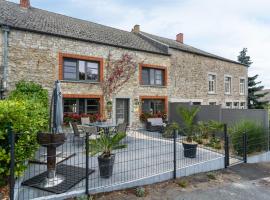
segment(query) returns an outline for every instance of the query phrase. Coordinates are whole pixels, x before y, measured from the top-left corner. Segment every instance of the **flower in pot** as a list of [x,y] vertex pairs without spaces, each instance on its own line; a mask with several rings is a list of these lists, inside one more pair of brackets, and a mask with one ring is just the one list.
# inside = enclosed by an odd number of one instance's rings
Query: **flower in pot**
[[196,156],[198,143],[194,141],[195,132],[197,128],[197,124],[195,122],[195,118],[200,109],[199,107],[192,107],[190,108],[181,106],[181,107],[178,108],[178,114],[179,114],[181,118],[183,123],[182,132],[184,132],[187,137],[186,138],[182,143],[183,144],[184,152],[184,156],[188,158],[195,158]]
[[102,154],[98,156],[98,160],[100,175],[103,178],[108,178],[112,175],[114,162],[115,158],[115,154],[112,153],[113,150],[122,149],[127,147],[127,145],[125,144],[121,144],[120,141],[126,137],[126,133],[125,133],[120,132],[112,136],[109,136],[103,133],[101,133],[100,137],[96,139],[89,142],[90,144],[90,150],[91,156],[93,156],[99,153],[101,153]]

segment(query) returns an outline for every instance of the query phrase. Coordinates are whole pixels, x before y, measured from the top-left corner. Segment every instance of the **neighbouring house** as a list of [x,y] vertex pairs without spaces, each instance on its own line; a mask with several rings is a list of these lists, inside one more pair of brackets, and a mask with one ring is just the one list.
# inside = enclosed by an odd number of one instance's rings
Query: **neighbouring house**
[[126,82],[117,93],[112,96],[112,120],[123,119],[134,126],[140,124],[140,116],[142,112],[167,113],[169,102],[190,102],[194,104],[211,105],[220,105],[227,108],[246,108],[247,100],[247,67],[237,62],[211,54],[185,44],[183,40],[183,34],[179,33],[174,40],[161,37],[140,31],[140,25],[135,25],[131,32],[121,30],[47,11],[32,7],[29,0],[21,0],[19,4],[0,0],[0,20],[1,32],[0,47],[0,60],[1,64],[0,77],[5,88],[5,96],[11,90],[19,80],[30,80],[40,83],[51,92],[56,79],[61,80],[64,100],[64,113],[82,113],[106,115],[106,104],[101,87],[107,72],[108,57],[110,53],[114,60],[120,59],[123,54],[131,55],[137,64],[135,74]]

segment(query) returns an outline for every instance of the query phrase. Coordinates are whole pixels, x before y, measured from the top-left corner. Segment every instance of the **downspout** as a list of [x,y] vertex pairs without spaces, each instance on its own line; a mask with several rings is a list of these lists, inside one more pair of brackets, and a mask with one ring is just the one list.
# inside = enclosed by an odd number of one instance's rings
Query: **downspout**
[[1,88],[1,96],[3,95],[4,91],[8,90],[7,89],[8,72],[8,38],[9,32],[10,30],[8,26],[2,26],[3,36],[3,56],[2,61],[3,71],[2,82],[1,80],[2,84]]

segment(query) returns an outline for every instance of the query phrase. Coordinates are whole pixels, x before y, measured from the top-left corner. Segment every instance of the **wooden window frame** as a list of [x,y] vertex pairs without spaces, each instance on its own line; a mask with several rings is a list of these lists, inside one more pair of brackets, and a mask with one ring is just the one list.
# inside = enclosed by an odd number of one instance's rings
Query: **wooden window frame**
[[99,108],[99,112],[102,118],[104,115],[104,97],[103,95],[99,95],[85,94],[63,94],[63,99],[99,99],[100,104]]
[[[95,83],[99,83],[103,82],[104,72],[104,59],[99,57],[88,56],[73,54],[63,53],[59,53],[59,80],[73,81],[84,82]],[[92,62],[99,62],[99,81],[80,80],[76,80],[64,79],[64,67],[63,63],[65,58],[70,59],[74,59]]]
[[[163,66],[149,64],[145,64],[141,63],[140,65],[139,63],[139,81],[140,85],[144,86],[157,87],[166,87],[168,83],[168,76],[167,67]],[[163,79],[164,83],[163,85],[145,85],[143,84],[142,75],[142,69],[144,68],[155,69],[164,70],[164,78],[163,76],[164,80]]]

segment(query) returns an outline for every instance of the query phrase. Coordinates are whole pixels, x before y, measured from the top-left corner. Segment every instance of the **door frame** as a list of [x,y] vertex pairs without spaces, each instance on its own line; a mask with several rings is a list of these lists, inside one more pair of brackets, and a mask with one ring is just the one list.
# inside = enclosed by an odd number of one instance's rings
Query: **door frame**
[[131,126],[133,120],[132,109],[132,98],[129,96],[116,96],[118,97],[114,97],[113,100],[113,108],[112,110],[113,114],[112,112],[113,123],[116,123],[116,99],[127,99],[129,102],[129,113],[128,111],[129,116],[128,119],[129,117],[128,124],[129,122],[129,126]]

